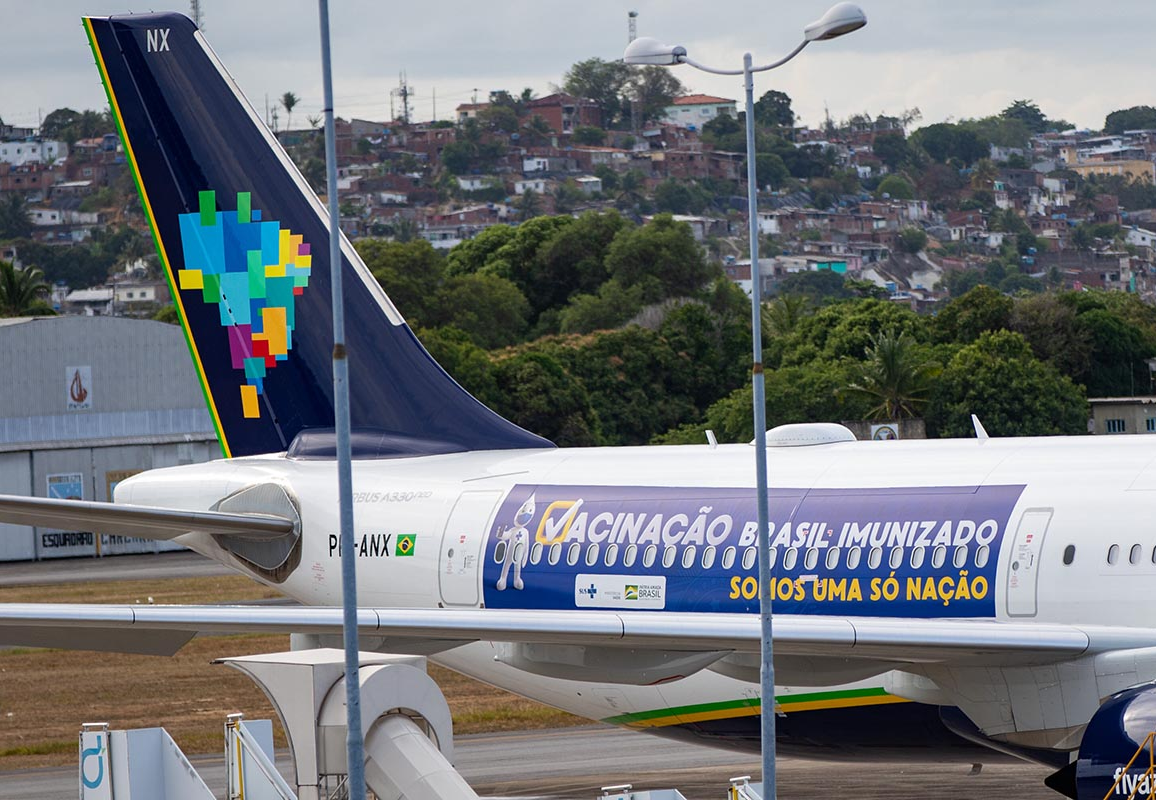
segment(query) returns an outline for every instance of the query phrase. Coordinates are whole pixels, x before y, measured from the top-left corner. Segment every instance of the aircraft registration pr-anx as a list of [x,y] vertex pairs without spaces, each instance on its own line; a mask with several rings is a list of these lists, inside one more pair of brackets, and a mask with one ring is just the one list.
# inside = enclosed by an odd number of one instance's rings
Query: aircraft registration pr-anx
[[[1126,762],[1156,723],[1156,633],[1147,602],[1156,573],[1156,452],[1142,436],[859,443],[840,425],[777,428],[768,436],[774,585],[778,731],[783,751],[838,758],[895,756],[976,761],[1008,754],[1052,767],[1049,785],[1075,798],[1099,798],[1153,782]],[[722,745],[757,749],[760,711],[753,451],[747,445],[562,449],[502,418],[463,391],[429,356],[345,239],[341,243],[350,370],[360,634],[363,647],[422,653],[465,673],[591,719]],[[150,471],[121,482],[115,504],[0,497],[0,520],[62,529],[176,540],[302,602],[303,607],[113,606],[29,604],[0,606],[0,643],[171,654],[198,631],[293,631],[304,646],[338,636],[342,625],[332,398],[327,214],[189,19],[173,14],[84,19],[90,42],[226,458],[217,462]]]

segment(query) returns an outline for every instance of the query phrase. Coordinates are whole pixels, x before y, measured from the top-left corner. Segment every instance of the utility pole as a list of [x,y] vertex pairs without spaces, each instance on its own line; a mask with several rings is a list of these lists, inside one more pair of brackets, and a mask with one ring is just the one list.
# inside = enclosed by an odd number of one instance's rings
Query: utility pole
[[401,109],[401,118],[404,124],[408,125],[410,121],[409,99],[415,92],[407,83],[405,72],[399,73],[399,84],[398,88],[391,90],[391,116],[393,111],[392,100],[393,96],[399,98]]

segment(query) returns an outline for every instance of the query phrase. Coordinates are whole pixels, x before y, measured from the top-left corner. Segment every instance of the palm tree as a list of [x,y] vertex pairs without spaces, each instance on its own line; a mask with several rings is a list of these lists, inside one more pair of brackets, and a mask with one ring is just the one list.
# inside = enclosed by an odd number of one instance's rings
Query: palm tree
[[0,261],[0,317],[49,315],[53,312],[47,301],[51,288],[44,278],[44,274],[39,268],[31,267],[21,270],[16,269],[10,262]]
[[810,301],[806,295],[786,294],[777,297],[762,308],[762,317],[764,326],[768,327],[774,335],[783,336],[792,332],[801,320],[810,313]]
[[287,113],[287,117],[286,130],[291,130],[291,116],[293,110],[299,102],[299,97],[290,91],[283,94],[280,100],[281,104],[285,109]]
[[938,365],[922,359],[913,338],[892,328],[871,337],[871,343],[866,352],[867,360],[858,365],[858,374],[854,382],[845,389],[849,393],[877,403],[868,413],[869,419],[898,419],[902,417],[916,417],[928,403],[934,380],[940,369]]
[[532,144],[543,144],[549,141],[554,132],[547,121],[541,115],[535,114],[532,118],[523,124],[523,127],[530,139]]

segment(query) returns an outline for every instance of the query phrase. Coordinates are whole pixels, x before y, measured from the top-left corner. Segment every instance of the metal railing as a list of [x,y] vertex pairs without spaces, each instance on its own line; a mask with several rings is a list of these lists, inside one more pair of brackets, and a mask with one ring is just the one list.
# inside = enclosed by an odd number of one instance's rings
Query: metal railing
[[[1117,770],[1115,779],[1111,787],[1105,795],[1104,800],[1122,796],[1121,787],[1127,789],[1130,782],[1131,787],[1126,796],[1127,800],[1134,800],[1138,797],[1142,797],[1148,800],[1156,800],[1156,732],[1148,734],[1127,764],[1121,769]],[[1129,775],[1129,772],[1137,760],[1146,750],[1148,755],[1148,766],[1146,771],[1139,775]]]

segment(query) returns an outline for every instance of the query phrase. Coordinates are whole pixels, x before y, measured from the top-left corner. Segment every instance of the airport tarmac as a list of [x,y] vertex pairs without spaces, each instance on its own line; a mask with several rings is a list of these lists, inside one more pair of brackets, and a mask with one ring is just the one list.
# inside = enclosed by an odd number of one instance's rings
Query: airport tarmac
[[[759,774],[759,759],[739,753],[679,743],[607,726],[593,725],[588,727],[460,736],[456,740],[456,760],[459,770],[479,793],[488,797],[546,798],[595,800],[602,786],[630,783],[637,789],[679,788],[689,800],[722,800],[730,777]],[[779,761],[779,797],[799,800],[849,796],[895,800],[919,800],[933,794],[948,794],[955,800],[983,800],[1001,796],[1045,800],[1060,797],[1041,784],[1048,770],[1033,765],[1005,762],[987,765],[974,776],[967,765],[830,763],[783,757]],[[158,578],[174,575],[230,574],[225,569],[193,553],[166,553],[149,556],[127,556],[0,565],[0,585],[61,583],[74,581]],[[45,800],[76,796],[77,776],[75,767],[0,773],[0,799]],[[219,755],[193,756],[192,761],[218,795],[224,792],[223,759]]]
[[[456,739],[456,767],[482,797],[594,800],[601,796],[600,787],[630,782],[637,789],[679,788],[689,800],[723,800],[731,776],[758,774],[758,760],[723,750],[678,743],[606,726],[462,736]],[[858,800],[917,800],[941,794],[956,800],[987,800],[998,797],[1015,797],[1024,800],[1054,800],[1061,797],[1042,786],[1045,769],[1025,764],[1004,763],[986,766],[974,776],[966,765],[828,763],[785,757],[779,761],[778,796],[792,800],[828,800],[833,797],[854,797]],[[47,800],[76,796],[77,772],[75,768],[34,770],[0,775],[0,799]],[[223,756],[198,756],[190,759],[214,792],[223,797],[224,785]],[[286,774],[289,764],[279,763]]]

